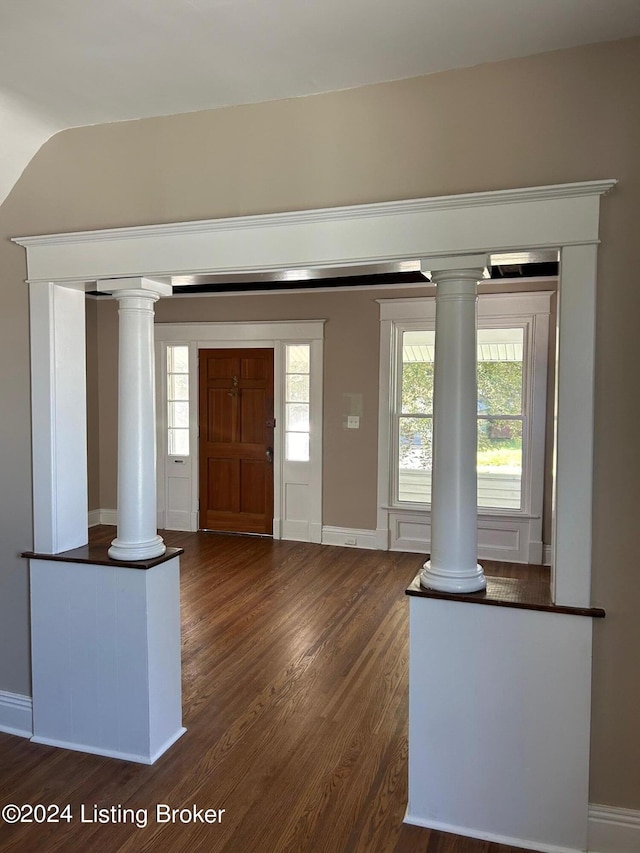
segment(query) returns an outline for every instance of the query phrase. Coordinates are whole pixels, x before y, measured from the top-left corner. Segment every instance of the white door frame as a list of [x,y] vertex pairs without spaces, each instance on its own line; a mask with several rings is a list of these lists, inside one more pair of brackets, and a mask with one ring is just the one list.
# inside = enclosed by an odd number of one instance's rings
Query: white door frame
[[[163,277],[179,274],[257,272],[315,267],[354,266],[404,260],[420,260],[427,269],[429,257],[555,248],[560,251],[559,323],[554,560],[553,598],[556,603],[583,607],[590,605],[593,423],[596,284],[600,197],[614,186],[615,180],[597,181],[269,215],[20,238],[14,240],[26,248],[33,316],[48,335],[31,334],[33,445],[48,447],[50,462],[34,482],[35,534],[41,548],[61,551],[78,545],[75,535],[65,536],[69,510],[59,505],[57,472],[69,469],[71,478],[65,485],[65,499],[79,517],[79,507],[84,504],[84,518],[71,525],[74,535],[79,524],[86,524],[86,465],[78,465],[75,451],[64,438],[65,419],[86,426],[84,385],[74,373],[65,375],[66,363],[56,364],[54,340],[61,327],[53,309],[55,293],[64,288],[94,290],[96,280],[138,276]],[[51,382],[38,384],[37,375],[41,371],[53,377]],[[83,338],[83,326],[71,334]]]
[[[295,539],[320,543],[322,526],[322,378],[324,320],[302,320],[297,321],[210,323],[160,323],[155,325],[157,370],[156,375],[158,407],[158,525],[165,526],[168,465],[166,434],[167,391],[164,353],[168,344],[186,344],[190,351],[190,456],[188,467],[191,501],[189,530],[198,530],[199,467],[198,444],[198,353],[201,348],[269,348],[274,350],[274,414],[276,421],[274,433],[274,503],[273,538]],[[284,349],[288,343],[309,343],[311,352],[310,393],[310,416],[312,431],[309,463],[286,463],[284,449],[285,401],[284,389]],[[291,519],[291,501],[286,498],[294,485],[300,507],[300,491],[304,492],[302,504],[307,508],[306,518]]]

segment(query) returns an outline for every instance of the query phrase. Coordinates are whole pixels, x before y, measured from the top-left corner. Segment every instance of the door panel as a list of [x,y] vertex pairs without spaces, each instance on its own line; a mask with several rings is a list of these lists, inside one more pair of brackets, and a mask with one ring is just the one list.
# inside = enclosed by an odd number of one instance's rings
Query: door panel
[[234,357],[226,358],[221,356],[218,358],[210,358],[207,362],[206,371],[207,379],[212,381],[218,379],[224,381],[229,377],[234,375],[236,360]]
[[[205,436],[207,443],[227,443],[232,442],[235,434],[235,428],[236,412],[233,399],[229,397],[227,390],[216,388],[207,388],[208,408],[205,421]],[[200,422],[201,438],[203,422],[202,418]]]
[[199,355],[200,411],[200,527],[204,529],[273,534],[273,468],[267,451],[273,447],[273,349],[232,349],[228,350],[201,350]]
[[207,462],[208,510],[215,511],[236,512],[237,508],[234,504],[233,478],[235,461],[231,459],[217,458],[209,458]]
[[264,422],[266,419],[264,412],[264,391],[251,389],[247,390],[243,390],[239,397],[240,415],[240,440],[242,444],[257,443],[262,443],[264,434]]
[[241,483],[240,496],[241,500],[240,509],[241,513],[260,514],[262,511],[262,504],[266,486],[265,479],[265,475],[267,467],[271,468],[268,464],[262,461],[246,460],[241,460],[240,465],[240,475]]

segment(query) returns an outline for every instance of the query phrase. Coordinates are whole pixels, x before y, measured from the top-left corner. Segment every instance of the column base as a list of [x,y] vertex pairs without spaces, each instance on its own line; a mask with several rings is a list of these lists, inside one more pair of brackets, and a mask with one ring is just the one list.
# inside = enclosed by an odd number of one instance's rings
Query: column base
[[111,559],[123,561],[139,560],[148,559],[161,556],[165,553],[166,547],[162,538],[157,535],[153,539],[140,542],[124,542],[117,538],[113,540],[111,546],[108,551],[108,555]]
[[486,586],[486,579],[481,565],[477,564],[473,570],[466,569],[454,572],[440,570],[432,565],[432,561],[430,560],[425,563],[420,576],[420,586],[438,591],[453,593],[469,593],[484,590]]

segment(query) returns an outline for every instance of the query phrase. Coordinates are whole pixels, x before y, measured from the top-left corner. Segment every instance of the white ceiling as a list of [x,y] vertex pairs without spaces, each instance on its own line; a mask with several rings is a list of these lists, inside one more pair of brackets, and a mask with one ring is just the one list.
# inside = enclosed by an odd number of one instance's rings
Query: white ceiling
[[41,143],[62,128],[315,94],[590,43],[640,34],[640,0],[101,0],[0,0],[0,202]]

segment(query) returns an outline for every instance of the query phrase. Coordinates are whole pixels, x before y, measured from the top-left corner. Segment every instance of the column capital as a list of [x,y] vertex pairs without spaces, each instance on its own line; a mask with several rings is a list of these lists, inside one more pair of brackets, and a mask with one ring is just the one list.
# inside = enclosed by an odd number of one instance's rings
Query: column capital
[[112,296],[118,302],[119,312],[126,311],[140,311],[149,313],[153,316],[155,311],[154,305],[160,298],[160,294],[152,290],[132,289],[118,289],[113,291]]
[[128,278],[99,280],[97,283],[97,291],[105,293],[111,293],[117,298],[119,292],[126,291],[133,292],[131,291],[143,292],[156,295],[156,299],[165,296],[171,295],[173,291],[172,285],[160,280],[157,280],[145,277],[130,277]]
[[426,258],[421,260],[421,271],[429,275],[436,284],[440,280],[447,280],[453,278],[475,278],[476,282],[486,275],[490,259],[488,254],[442,256]]

